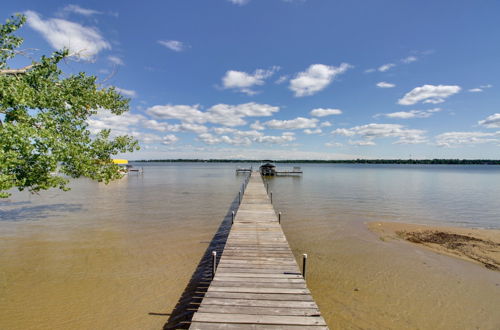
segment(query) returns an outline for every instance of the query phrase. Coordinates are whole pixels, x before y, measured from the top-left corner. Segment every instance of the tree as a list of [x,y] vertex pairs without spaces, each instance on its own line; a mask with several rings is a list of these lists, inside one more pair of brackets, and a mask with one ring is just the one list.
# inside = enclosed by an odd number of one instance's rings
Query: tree
[[54,187],[67,190],[68,177],[74,178],[82,176],[107,183],[122,176],[118,166],[113,164],[111,156],[123,152],[131,152],[139,149],[137,141],[128,136],[111,137],[110,130],[103,130],[94,135],[88,130],[87,118],[107,109],[117,116],[129,110],[129,100],[120,95],[113,87],[103,87],[96,83],[96,77],[81,73],[64,76],[58,65],[61,61],[71,56],[67,49],[55,52],[49,57],[44,56],[25,67],[13,69],[8,66],[8,61],[23,54],[20,48],[23,39],[13,34],[25,23],[26,18],[22,15],[16,15],[7,20],[5,24],[0,25],[0,197],[6,198],[10,195],[7,190],[14,188],[36,192]]

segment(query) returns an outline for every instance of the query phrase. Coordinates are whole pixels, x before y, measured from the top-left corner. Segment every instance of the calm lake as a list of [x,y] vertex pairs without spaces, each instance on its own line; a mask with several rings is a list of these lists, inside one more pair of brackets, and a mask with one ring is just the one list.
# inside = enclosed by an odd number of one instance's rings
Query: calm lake
[[[73,180],[70,193],[53,190],[34,195],[16,192],[8,199],[0,202],[0,329],[116,329],[160,329],[164,325],[216,230],[238,192],[244,176],[235,174],[235,168],[248,164],[190,163],[137,163],[145,169],[142,175],[132,174],[107,186],[84,179]],[[371,221],[395,221],[424,224],[488,228],[500,228],[500,166],[304,164],[302,177],[279,177],[268,180],[275,208],[283,213],[282,224],[295,254],[310,253],[311,265],[308,283],[331,328],[445,328],[477,326],[493,329],[500,324],[499,318],[490,316],[499,305],[499,287],[490,288],[471,279],[486,275],[485,284],[499,273],[468,270],[469,264],[451,265],[456,274],[443,267],[446,257],[417,253],[416,258],[425,258],[425,265],[436,265],[433,269],[419,270],[411,258],[413,248],[403,251],[393,243],[382,242],[364,228],[364,223]],[[464,305],[470,305],[472,300],[476,313],[464,313]],[[437,303],[443,312],[429,317]],[[296,164],[277,164],[279,168],[290,168]],[[423,286],[435,294],[421,294]],[[472,291],[478,295],[477,299],[467,294]],[[424,276],[427,282],[414,282]]]

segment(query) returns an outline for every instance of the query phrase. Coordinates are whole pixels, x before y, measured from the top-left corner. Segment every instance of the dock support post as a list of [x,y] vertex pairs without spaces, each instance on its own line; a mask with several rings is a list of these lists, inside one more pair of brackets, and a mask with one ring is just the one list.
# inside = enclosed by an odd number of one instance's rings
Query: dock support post
[[273,194],[271,190],[270,195],[270,199],[271,205],[273,202],[273,196],[272,198]]
[[234,224],[235,213],[236,212],[232,211],[232,224]]
[[278,215],[278,221],[280,225],[281,222],[281,218],[282,212],[279,212]]
[[302,274],[305,281],[306,278],[307,260],[308,256],[307,254],[303,254],[303,259],[302,270]]
[[269,185],[266,181],[266,192],[269,193]]
[[241,204],[241,189],[239,192],[239,204]]
[[212,251],[212,280],[215,277],[216,267],[217,252],[216,251]]

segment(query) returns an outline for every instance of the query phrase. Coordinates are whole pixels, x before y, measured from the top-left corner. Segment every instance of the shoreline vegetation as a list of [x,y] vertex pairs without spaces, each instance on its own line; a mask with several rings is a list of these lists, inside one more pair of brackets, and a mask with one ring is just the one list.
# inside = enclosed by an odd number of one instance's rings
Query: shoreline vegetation
[[[500,160],[484,159],[364,159],[342,160],[302,160],[298,159],[296,160],[276,160],[275,163],[299,163],[322,164],[407,164],[411,165],[415,164],[432,165],[500,165]],[[153,162],[191,162],[198,163],[196,162],[209,163],[252,163],[261,162],[265,160],[245,159],[155,159],[151,160],[134,160],[134,162],[142,162],[146,163]]]
[[403,223],[387,222],[371,222],[367,224],[369,229],[373,232],[379,235],[381,241],[401,240],[409,242],[421,247],[427,248],[439,253],[471,261],[482,265],[491,270],[500,271],[500,230],[494,229],[482,229],[455,227],[432,226]]

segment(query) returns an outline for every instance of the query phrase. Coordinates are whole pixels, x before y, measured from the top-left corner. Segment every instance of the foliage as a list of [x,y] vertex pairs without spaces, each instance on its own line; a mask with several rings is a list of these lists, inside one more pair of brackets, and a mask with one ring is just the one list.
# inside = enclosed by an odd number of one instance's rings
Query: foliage
[[20,191],[26,189],[32,192],[58,187],[67,191],[68,177],[76,178],[82,176],[105,182],[121,177],[118,166],[112,163],[111,156],[123,152],[138,150],[138,144],[131,137],[125,136],[110,138],[110,130],[103,130],[93,137],[88,128],[87,119],[106,108],[118,116],[128,110],[128,101],[112,88],[103,88],[96,83],[96,77],[82,73],[65,76],[57,65],[70,55],[67,49],[55,52],[50,57],[42,56],[40,60],[20,69],[10,69],[7,61],[22,54],[18,49],[22,43],[23,39],[12,34],[25,23],[25,17],[17,14],[0,27],[0,197],[9,197],[7,190],[17,187]]

